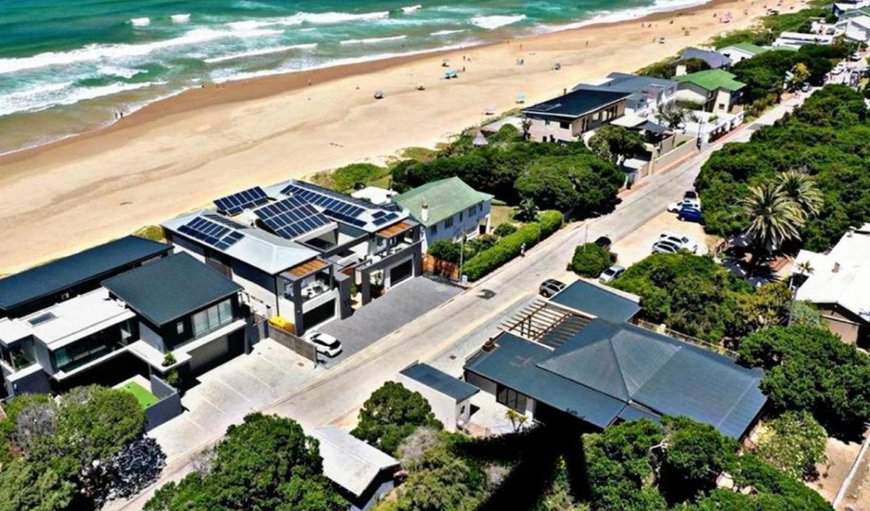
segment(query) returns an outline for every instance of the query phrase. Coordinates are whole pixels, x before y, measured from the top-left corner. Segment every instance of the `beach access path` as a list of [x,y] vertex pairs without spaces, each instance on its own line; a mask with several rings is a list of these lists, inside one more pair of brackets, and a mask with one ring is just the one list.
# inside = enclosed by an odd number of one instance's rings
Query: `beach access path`
[[[106,129],[31,150],[0,157],[0,228],[4,241],[0,256],[0,276],[92,246],[207,204],[215,198],[256,185],[264,185],[359,161],[382,162],[404,147],[436,145],[460,131],[485,120],[485,110],[504,111],[514,108],[518,93],[523,92],[530,104],[559,94],[580,82],[602,80],[609,72],[635,70],[723,32],[750,27],[766,8],[761,0],[716,0],[706,5],[619,23],[598,25],[436,54],[205,86],[149,106]],[[444,58],[467,70],[453,80],[442,80]],[[784,0],[779,9],[786,13],[802,5],[802,0]],[[384,91],[385,99],[373,100],[374,90]],[[720,22],[725,13],[732,13],[729,24]],[[425,91],[416,90],[418,83],[425,83]]]
[[[541,280],[565,275],[565,265],[577,244],[604,234],[619,241],[665,210],[668,203],[682,196],[684,191],[691,188],[700,169],[711,153],[726,143],[747,141],[755,130],[778,119],[803,101],[796,97],[773,109],[751,124],[741,127],[666,173],[653,176],[631,191],[623,193],[621,202],[611,214],[583,222],[570,224],[527,252],[525,257],[516,259],[475,284],[471,289],[454,297],[401,329],[387,336],[326,371],[317,372],[260,411],[293,418],[308,429],[330,424],[350,428],[354,423],[358,410],[373,391],[414,361],[428,361],[469,352],[468,339],[474,337],[474,333],[492,331],[501,321],[504,312],[534,295]],[[141,510],[156,488],[170,481],[177,481],[193,470],[200,451],[213,445],[222,437],[226,419],[214,420],[214,431],[199,433],[188,451],[170,458],[160,479],[146,491],[130,501],[109,503],[104,510]],[[241,411],[234,421],[239,423],[244,415]]]

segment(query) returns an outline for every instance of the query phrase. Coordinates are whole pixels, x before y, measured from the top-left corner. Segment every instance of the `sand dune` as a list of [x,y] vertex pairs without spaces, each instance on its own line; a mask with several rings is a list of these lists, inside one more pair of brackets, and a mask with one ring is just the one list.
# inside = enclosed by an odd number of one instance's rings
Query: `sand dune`
[[[126,234],[145,224],[153,224],[245,187],[295,177],[357,161],[380,161],[404,147],[436,144],[464,128],[485,120],[484,109],[492,105],[499,110],[513,109],[516,94],[523,91],[530,102],[546,99],[582,81],[602,79],[610,71],[631,71],[686,47],[704,42],[717,33],[749,26],[765,9],[761,2],[726,0],[676,13],[662,14],[641,20],[591,27],[439,54],[397,59],[205,87],[147,107],[110,128],[0,159],[0,228],[4,240],[0,256],[0,273],[12,272]],[[444,57],[450,58],[455,68],[467,68],[457,80],[440,80]],[[800,5],[800,0],[786,0],[780,9],[787,11]],[[717,20],[728,11],[734,20],[725,26]],[[371,97],[376,89],[383,90],[386,98],[378,102]],[[563,65],[560,71],[551,70],[556,61]],[[666,44],[654,42],[659,36],[666,36]],[[525,59],[525,66],[515,65],[517,57]],[[427,90],[414,90],[421,81]]]

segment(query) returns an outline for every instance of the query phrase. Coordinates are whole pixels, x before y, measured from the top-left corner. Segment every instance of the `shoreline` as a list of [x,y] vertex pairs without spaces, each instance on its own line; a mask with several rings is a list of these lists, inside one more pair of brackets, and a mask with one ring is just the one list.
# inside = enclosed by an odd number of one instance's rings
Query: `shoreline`
[[651,12],[635,17],[610,21],[597,21],[593,19],[569,24],[569,28],[559,29],[534,35],[513,37],[499,42],[484,42],[467,46],[438,48],[389,57],[274,74],[260,77],[247,78],[216,83],[209,82],[199,88],[193,87],[154,101],[126,115],[120,120],[79,133],[75,133],[56,140],[14,150],[0,154],[0,166],[28,158],[36,153],[118,129],[135,126],[158,120],[163,116],[194,111],[218,105],[260,99],[283,92],[297,90],[312,84],[320,84],[339,78],[375,72],[418,60],[442,56],[457,52],[470,52],[477,49],[500,44],[534,39],[551,35],[582,31],[593,28],[626,24],[632,22],[654,22],[664,18],[677,17],[703,7],[714,7],[718,4],[729,3],[733,0],[707,0],[694,5],[674,9]]
[[[487,119],[484,110],[506,111],[516,107],[515,96],[522,91],[531,103],[559,93],[581,81],[599,80],[612,71],[629,72],[678,52],[682,48],[703,43],[716,34],[751,27],[764,12],[761,2],[746,0],[714,0],[703,5],[656,13],[625,21],[615,21],[459,49],[451,49],[230,82],[189,90],[149,105],[110,126],[0,157],[0,227],[8,242],[0,254],[0,274],[12,272],[128,234],[145,225],[155,224],[222,196],[256,184],[264,185],[356,162],[380,163],[405,147],[431,146]],[[457,68],[468,55],[468,72],[461,72],[459,80],[441,80],[441,59],[449,57]],[[731,24],[721,24],[714,15],[730,10],[734,15]],[[802,5],[804,0],[785,0],[783,11]],[[384,90],[385,100],[377,101],[371,97],[375,90]],[[421,81],[427,86],[424,92],[414,90]],[[562,63],[561,71],[552,71],[554,62]],[[522,56],[526,64],[518,67],[514,61]],[[663,45],[656,42],[661,35],[668,39]]]

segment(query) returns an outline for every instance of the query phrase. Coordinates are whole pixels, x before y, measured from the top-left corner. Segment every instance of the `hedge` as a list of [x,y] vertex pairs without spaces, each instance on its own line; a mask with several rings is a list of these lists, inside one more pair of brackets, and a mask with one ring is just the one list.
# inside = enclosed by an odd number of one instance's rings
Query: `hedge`
[[598,276],[611,265],[611,255],[607,250],[593,243],[586,243],[576,247],[572,260],[569,268],[580,276],[593,278]]
[[538,222],[529,223],[521,227],[515,232],[502,238],[492,247],[479,253],[467,261],[463,268],[463,273],[472,281],[479,279],[508,262],[519,255],[524,244],[527,250],[556,231],[562,224],[562,213],[555,211],[543,211],[538,218]]

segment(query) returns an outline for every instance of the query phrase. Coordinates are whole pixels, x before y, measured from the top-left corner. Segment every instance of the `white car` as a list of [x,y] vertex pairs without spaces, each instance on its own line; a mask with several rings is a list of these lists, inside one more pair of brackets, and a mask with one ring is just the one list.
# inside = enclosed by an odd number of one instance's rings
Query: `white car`
[[663,240],[657,242],[653,244],[652,249],[652,254],[661,253],[667,253],[674,254],[679,252],[682,248],[681,246],[675,243],[668,241]]
[[599,277],[599,281],[603,283],[607,283],[612,281],[618,277],[625,272],[625,267],[619,265],[615,265],[608,268],[601,273]]
[[689,207],[700,210],[700,200],[687,198],[681,201],[670,203],[667,207],[668,212],[676,213],[680,211],[684,206]]
[[693,253],[697,253],[698,247],[698,243],[687,236],[671,231],[665,231],[660,234],[658,241],[667,241],[679,246],[682,249],[688,250]]
[[338,355],[342,352],[342,345],[336,338],[328,334],[320,332],[314,332],[305,336],[305,339],[310,342],[315,346],[317,352],[332,358]]

